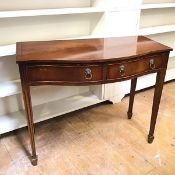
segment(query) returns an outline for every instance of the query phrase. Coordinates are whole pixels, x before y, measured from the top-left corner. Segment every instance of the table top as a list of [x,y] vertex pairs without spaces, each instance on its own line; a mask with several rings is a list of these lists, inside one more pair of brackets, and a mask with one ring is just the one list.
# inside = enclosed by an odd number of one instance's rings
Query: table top
[[159,43],[148,38],[143,36],[132,36],[128,37],[121,37],[109,38],[87,39],[65,40],[43,41],[17,42],[17,53],[16,62],[48,62],[52,61],[56,62],[73,63],[103,62],[110,61],[119,61],[133,58],[137,57],[151,54],[164,52],[173,50],[171,48]]

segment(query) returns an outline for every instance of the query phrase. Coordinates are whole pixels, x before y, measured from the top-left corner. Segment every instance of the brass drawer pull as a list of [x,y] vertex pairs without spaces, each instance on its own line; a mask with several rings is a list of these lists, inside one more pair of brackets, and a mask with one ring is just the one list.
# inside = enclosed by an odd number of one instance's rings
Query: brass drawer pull
[[119,74],[122,76],[126,75],[125,74],[125,66],[123,65],[121,65],[118,70]]
[[85,75],[85,79],[89,80],[92,79],[92,72],[90,68],[86,68],[84,72]]
[[150,67],[151,69],[155,69],[155,66],[154,59],[150,59],[149,64],[150,62]]

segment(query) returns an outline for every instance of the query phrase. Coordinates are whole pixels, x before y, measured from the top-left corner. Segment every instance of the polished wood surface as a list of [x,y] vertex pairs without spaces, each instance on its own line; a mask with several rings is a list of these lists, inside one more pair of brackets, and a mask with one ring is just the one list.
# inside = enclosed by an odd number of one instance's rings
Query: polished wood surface
[[[26,80],[26,76],[21,76],[22,91],[23,95],[23,99],[26,112],[27,121],[29,137],[30,137],[30,142],[32,150],[31,161],[32,159],[32,164],[37,164],[37,158],[35,145],[34,142],[35,144],[34,131],[34,127],[30,127],[33,126],[33,118],[32,105],[30,91],[30,87],[24,82],[28,81]],[[24,74],[24,70],[19,67],[20,75],[23,75]]]
[[55,61],[61,63],[61,62],[66,63],[66,62],[73,63],[77,62],[84,63],[100,62],[115,61],[126,60],[140,56],[144,56],[144,55],[148,56],[150,54],[159,53],[172,50],[172,49],[168,47],[143,36],[133,36],[129,37],[108,38],[94,39],[88,39],[68,40],[46,41],[25,42],[21,43],[17,43],[17,62],[29,61],[36,62],[44,62]]
[[28,160],[28,156],[30,151],[30,145],[26,128],[5,134],[0,136],[0,151],[1,155],[0,164],[0,174],[5,175],[90,175],[173,175],[175,171],[175,121],[175,95],[174,91],[175,87],[175,81],[164,85],[158,118],[157,120],[158,124],[156,130],[156,138],[152,144],[145,144],[145,140],[148,129],[152,103],[152,97],[154,93],[154,88],[135,94],[134,111],[132,120],[127,120],[125,112],[127,110],[129,97],[125,97],[120,103],[112,105],[106,102],[58,117],[36,124],[35,135],[37,151],[39,154],[39,162],[38,166],[33,167]]
[[166,73],[166,71],[167,70],[164,69],[160,70],[157,74],[155,88],[154,96],[153,100],[152,113],[151,117],[150,128],[148,138],[148,142],[151,143],[153,142],[154,137],[154,133],[156,121],[159,108],[160,101],[162,93],[163,85]]
[[32,150],[31,161],[33,165],[37,165],[37,158],[34,135],[34,129],[32,107],[30,93],[30,86],[43,85],[89,85],[109,83],[127,80],[128,79],[133,79],[131,82],[131,95],[128,113],[128,118],[131,118],[136,84],[136,78],[140,76],[155,72],[157,73],[156,85],[153,103],[152,112],[149,135],[148,136],[148,143],[152,143],[154,136],[154,132],[163,86],[169,55],[169,53],[172,49],[168,47],[142,36],[130,37],[112,38],[98,39],[74,40],[41,42],[31,42],[17,43],[17,62],[19,66],[21,80],[23,92],[24,101],[28,123],[28,127]]
[[[159,55],[153,56],[149,56],[139,59],[138,56],[136,60],[128,61],[123,61],[119,64],[118,62],[111,64],[108,65],[107,78],[109,80],[113,80],[127,78],[131,76],[138,75],[143,73],[146,74],[147,72],[154,71],[157,69],[164,68],[166,67],[166,61],[163,60],[166,58],[160,58],[165,56],[160,54]],[[122,77],[120,71],[122,65],[124,69],[124,74]],[[153,61],[154,67],[152,67],[150,66],[151,62],[152,61]]]
[[27,64],[25,71],[27,75],[27,80],[28,84],[33,85],[55,84],[60,85],[85,85],[102,84],[125,80],[151,73],[158,71],[159,69],[166,68],[167,64],[167,59],[170,51],[151,56],[139,57],[131,60],[118,62],[117,61],[110,63],[106,62],[106,63],[82,63],[83,64],[78,63],[74,63],[70,64],[70,63],[65,64],[55,63],[54,62],[50,63],[40,63],[42,62],[32,63],[29,62],[19,63],[20,67],[25,67],[24,64]]
[[[62,65],[51,64],[47,65],[32,65],[28,67],[27,71],[28,79],[29,83],[34,84],[38,82],[38,83],[42,83],[46,82],[47,85],[50,82],[56,82],[61,85],[62,84],[82,84],[90,82],[91,84],[94,83],[100,83],[104,82],[103,70],[103,66],[101,65],[92,65],[94,64],[88,65]],[[86,71],[87,69],[90,70],[91,75],[90,73],[89,78],[87,74],[86,76]]]
[[128,115],[128,119],[131,119],[133,114],[133,107],[135,94],[136,92],[137,78],[135,78],[131,80],[130,94],[129,105],[127,115]]

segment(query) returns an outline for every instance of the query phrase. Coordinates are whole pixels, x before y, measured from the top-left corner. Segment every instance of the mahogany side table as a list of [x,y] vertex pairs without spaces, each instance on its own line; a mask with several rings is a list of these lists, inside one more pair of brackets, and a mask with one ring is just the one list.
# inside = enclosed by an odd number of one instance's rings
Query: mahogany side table
[[161,95],[169,57],[169,52],[173,49],[143,36],[132,36],[130,37],[107,38],[93,39],[67,40],[44,41],[24,42],[17,43],[17,54],[16,61],[19,66],[22,88],[23,96],[25,107],[29,134],[32,152],[31,158],[31,162],[33,165],[37,165],[37,158],[34,135],[34,126],[30,92],[30,86],[51,85],[63,85],[70,86],[89,85],[111,83],[131,79],[131,85],[129,105],[128,114],[128,118],[131,119],[135,92],[137,80],[137,77],[152,73],[157,73],[153,102],[152,111],[149,134],[148,135],[148,143],[152,143],[154,138],[154,133]]

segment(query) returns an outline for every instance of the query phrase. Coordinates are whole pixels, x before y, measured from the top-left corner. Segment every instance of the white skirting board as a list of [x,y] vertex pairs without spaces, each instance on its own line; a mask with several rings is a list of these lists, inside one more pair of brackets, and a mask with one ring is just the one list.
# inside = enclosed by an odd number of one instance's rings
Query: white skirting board
[[[90,92],[86,92],[81,94],[70,97],[65,98],[50,102],[39,105],[33,107],[34,119],[34,121],[35,123],[51,118],[73,111],[92,105],[102,102],[104,100],[99,100],[96,95],[95,95]],[[0,116],[0,134],[1,134],[26,126],[27,124],[25,117],[25,113],[23,109],[19,111],[3,115]]]

